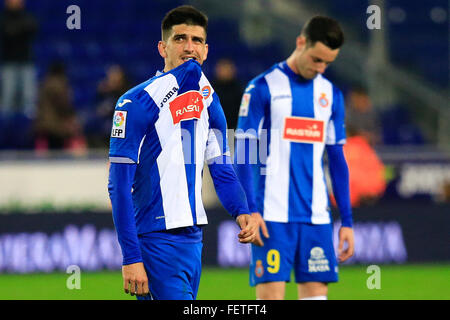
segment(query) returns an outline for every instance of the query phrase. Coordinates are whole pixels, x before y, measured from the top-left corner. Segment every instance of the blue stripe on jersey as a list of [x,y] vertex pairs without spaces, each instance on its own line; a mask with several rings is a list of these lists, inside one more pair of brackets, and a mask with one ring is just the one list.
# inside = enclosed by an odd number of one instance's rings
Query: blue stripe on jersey
[[[290,166],[289,198],[288,221],[298,220],[299,212],[302,216],[311,210],[312,197],[312,188],[308,187],[313,184],[313,159],[311,155],[313,151],[313,145],[302,143],[291,143]],[[291,115],[295,117],[305,117],[314,118],[313,91],[313,81],[304,81],[296,75],[289,77],[292,95],[292,111]]]
[[182,131],[182,144],[186,175],[189,201],[192,212],[193,220],[195,225],[197,222],[196,215],[195,194],[196,172],[196,167],[197,165],[195,160],[196,148],[195,138],[196,130],[196,126],[197,120],[191,120],[187,121],[183,121],[180,123]]
[[[194,226],[197,223],[195,186],[196,184],[196,167],[197,165],[195,160],[196,150],[196,129],[197,119],[190,120],[180,122],[183,155],[184,159],[189,201],[192,213]],[[181,80],[178,82],[184,81],[184,85],[180,89],[178,93],[180,95],[191,90],[198,91],[200,90],[198,81],[201,76],[201,68],[195,68],[195,65],[187,67],[197,72],[198,73],[194,78],[191,73],[191,77]],[[203,110],[204,113],[207,110]]]

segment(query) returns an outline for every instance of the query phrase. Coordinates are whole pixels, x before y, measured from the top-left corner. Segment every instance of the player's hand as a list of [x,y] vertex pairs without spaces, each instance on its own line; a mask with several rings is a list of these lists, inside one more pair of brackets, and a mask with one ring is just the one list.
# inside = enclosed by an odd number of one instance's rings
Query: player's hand
[[[260,228],[262,233],[265,238],[269,238],[269,235],[267,227],[264,220],[259,212],[253,212],[255,213],[251,213],[251,216],[255,218],[258,224],[258,228]],[[255,240],[252,243],[258,246],[263,246],[264,244],[263,240],[262,239],[260,233],[258,229]]]
[[255,218],[248,214],[242,214],[237,217],[236,220],[238,224],[241,229],[240,233],[238,234],[239,242],[244,243],[250,243],[254,241],[256,237],[259,230],[259,226]]
[[123,285],[125,293],[128,294],[140,296],[145,296],[149,294],[148,280],[146,272],[143,263],[139,262],[140,263],[136,263],[122,266]]
[[[338,256],[338,261],[343,262],[353,256],[354,252],[354,238],[353,229],[349,227],[341,227],[339,231],[339,235]],[[344,244],[347,243],[347,246],[344,250]]]

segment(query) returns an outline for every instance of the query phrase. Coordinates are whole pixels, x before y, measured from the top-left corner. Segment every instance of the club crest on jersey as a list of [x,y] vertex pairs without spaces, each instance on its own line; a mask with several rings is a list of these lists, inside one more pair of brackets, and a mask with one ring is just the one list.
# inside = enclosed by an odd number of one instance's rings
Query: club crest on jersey
[[202,94],[198,91],[188,91],[178,96],[172,101],[169,103],[174,125],[182,121],[194,119],[200,119],[204,106],[203,102],[203,98]]
[[115,111],[113,118],[113,124],[111,133],[111,137],[118,138],[125,138],[126,119],[127,115],[127,111]]
[[327,98],[326,99],[326,95],[325,93],[321,93],[321,95],[319,99],[318,98],[319,104],[320,106],[326,108],[328,106],[329,102]]
[[290,141],[294,142],[305,143],[324,142],[324,121],[309,118],[295,117],[285,117],[285,123],[283,131],[283,138]]
[[262,277],[264,273],[264,269],[262,263],[262,261],[261,260],[257,260],[256,262],[255,271],[254,269],[255,274],[258,278]]
[[202,89],[202,93],[203,97],[205,100],[208,99],[211,94],[211,87],[209,86],[204,86]]

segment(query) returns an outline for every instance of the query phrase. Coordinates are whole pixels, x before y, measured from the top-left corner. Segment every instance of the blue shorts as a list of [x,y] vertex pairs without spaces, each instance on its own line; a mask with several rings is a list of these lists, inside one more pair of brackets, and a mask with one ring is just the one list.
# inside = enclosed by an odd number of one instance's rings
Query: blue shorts
[[262,237],[265,245],[262,247],[251,245],[252,256],[250,266],[250,285],[254,286],[259,283],[279,281],[290,282],[291,273],[293,268],[295,275],[295,279],[297,283],[306,282],[324,282],[326,283],[338,281],[338,268],[332,238],[332,225],[328,224],[316,225],[304,223],[288,223],[270,222],[266,221],[267,226],[270,238]]
[[149,236],[139,236],[139,239],[145,268],[149,282],[149,288],[151,297],[138,297],[139,300],[151,299],[158,300],[195,300],[197,295],[200,280],[201,270],[201,262],[202,242],[177,242],[162,238]]

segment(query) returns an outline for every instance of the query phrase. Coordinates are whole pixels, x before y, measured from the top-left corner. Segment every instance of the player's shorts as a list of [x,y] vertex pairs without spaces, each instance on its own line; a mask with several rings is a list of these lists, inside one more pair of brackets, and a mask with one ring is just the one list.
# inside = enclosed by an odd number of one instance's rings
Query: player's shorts
[[264,243],[263,247],[252,245],[251,250],[252,254],[250,266],[250,285],[254,286],[259,283],[279,281],[290,282],[291,274],[292,270],[294,270],[296,282],[322,282],[329,283],[338,281],[338,268],[332,239],[332,224],[326,224],[316,225],[304,223],[290,223],[266,222],[270,238],[266,238],[262,236]]
[[200,280],[201,270],[201,262],[202,242],[191,243],[177,242],[157,237],[146,236],[139,236],[140,246],[145,268],[149,282],[149,288],[151,296],[145,297],[138,297],[139,300],[151,299],[158,300],[195,300],[197,295]]

